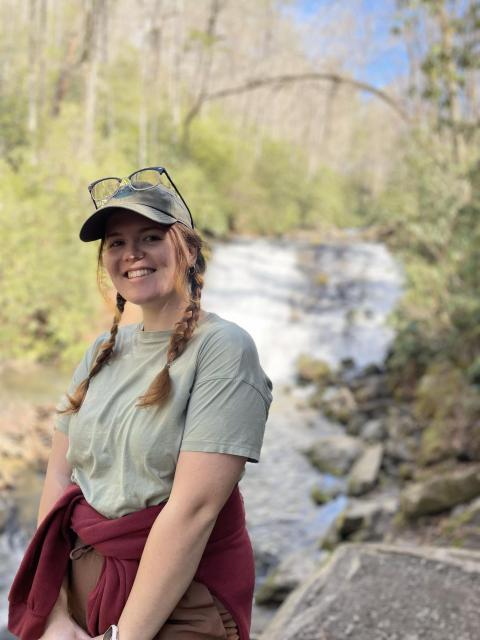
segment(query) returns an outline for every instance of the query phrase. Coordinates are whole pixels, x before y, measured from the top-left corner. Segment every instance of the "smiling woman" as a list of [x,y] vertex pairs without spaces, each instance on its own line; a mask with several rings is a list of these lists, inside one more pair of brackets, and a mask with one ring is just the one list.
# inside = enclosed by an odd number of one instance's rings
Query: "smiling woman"
[[[102,205],[83,224],[79,237],[84,241],[100,240],[97,269],[106,270],[117,293],[117,307],[111,329],[94,340],[74,372],[69,389],[58,404],[50,458],[39,510],[38,525],[9,593],[9,630],[23,640],[84,639],[96,637],[144,640],[249,639],[255,577],[254,556],[245,523],[244,503],[238,485],[248,461],[258,463],[272,395],[272,382],[262,369],[252,337],[238,325],[200,307],[205,267],[201,237],[195,229],[189,209],[175,187],[162,185],[165,169],[147,168],[122,180],[114,178],[93,182],[92,197],[100,192]],[[140,306],[144,320],[138,324],[119,326],[126,302]]]
[[[158,223],[154,226],[145,226],[145,218],[138,214],[126,211],[112,213],[106,223],[105,241],[101,245],[101,259],[116,290],[131,303],[141,306],[143,314],[145,330],[157,330],[168,329],[178,318],[185,306],[185,296],[186,282],[177,283],[177,253],[175,243],[179,241],[172,232],[172,228]],[[191,249],[185,258],[190,269],[196,261],[196,254]]]

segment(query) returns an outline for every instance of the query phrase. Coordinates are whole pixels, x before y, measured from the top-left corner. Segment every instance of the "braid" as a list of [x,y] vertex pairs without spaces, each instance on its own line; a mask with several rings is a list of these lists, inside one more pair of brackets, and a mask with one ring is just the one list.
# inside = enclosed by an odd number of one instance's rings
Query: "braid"
[[98,346],[94,358],[94,363],[86,379],[83,380],[77,388],[72,396],[66,394],[71,406],[66,409],[56,412],[68,414],[77,413],[82,404],[90,384],[91,379],[100,371],[103,366],[110,358],[115,346],[116,338],[118,332],[118,328],[124,309],[126,300],[117,292],[116,301],[116,309],[110,333],[109,339]]
[[155,404],[163,404],[168,398],[171,392],[172,386],[169,370],[174,360],[182,354],[186,347],[198,323],[201,307],[200,308],[201,293],[204,282],[204,277],[197,269],[198,262],[202,263],[204,261],[203,256],[199,253],[200,260],[197,259],[197,264],[187,272],[189,277],[191,290],[190,301],[181,320],[175,324],[175,328],[170,340],[167,352],[167,361],[164,367],[156,377],[145,394],[140,398],[137,406],[147,406]]
[[192,273],[189,273],[191,280],[190,284],[191,288],[191,298],[188,306],[182,319],[175,325],[176,329],[171,338],[167,355],[167,362],[169,365],[178,357],[182,354],[198,322],[200,311],[200,306],[201,290],[203,286],[203,275],[197,274],[194,268]]

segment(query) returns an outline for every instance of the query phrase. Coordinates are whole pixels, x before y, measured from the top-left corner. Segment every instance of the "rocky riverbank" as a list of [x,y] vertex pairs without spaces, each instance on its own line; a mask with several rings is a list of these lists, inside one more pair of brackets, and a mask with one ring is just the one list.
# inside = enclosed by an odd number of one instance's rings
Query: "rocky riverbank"
[[4,403],[0,412],[0,533],[16,532],[20,528],[28,535],[32,534],[36,518],[39,495],[47,465],[51,442],[52,432],[51,422],[54,409],[54,404],[23,404],[16,401],[11,403]]
[[[402,574],[408,575],[413,561],[409,553],[402,554],[402,549],[416,549],[421,556],[423,547],[428,557],[427,546],[464,548],[463,558],[470,557],[470,550],[480,550],[480,463],[466,460],[458,455],[457,443],[452,443],[452,453],[435,462],[425,461],[425,433],[429,425],[417,418],[413,403],[396,398],[388,370],[379,366],[369,366],[361,371],[355,371],[349,360],[334,373],[326,362],[303,356],[298,360],[298,384],[307,386],[306,407],[316,409],[340,428],[334,433],[317,439],[302,452],[320,473],[320,483],[312,489],[310,499],[323,506],[343,492],[347,495],[346,507],[318,540],[317,546],[307,549],[298,557],[288,557],[268,575],[257,595],[257,602],[266,606],[277,606],[293,591],[292,598],[296,601],[305,597],[310,604],[303,603],[299,609],[285,603],[274,617],[264,638],[433,638],[454,637],[448,634],[425,635],[428,623],[419,635],[414,624],[410,635],[393,623],[391,634],[368,634],[360,613],[347,624],[352,609],[347,598],[354,598],[355,590],[353,588],[342,604],[341,586],[318,587],[328,573],[331,582],[336,571],[346,571],[344,563],[363,567],[360,573],[367,582],[373,580],[372,544],[388,544],[400,568],[398,577],[403,586],[405,615],[409,619],[422,613],[413,614],[408,603],[409,594],[408,580],[400,580]],[[286,629],[300,609],[305,615],[309,606],[312,620],[318,620],[316,636],[292,622],[295,632],[278,634],[280,628]],[[329,609],[327,594],[339,589],[335,597],[338,618],[342,620],[334,633],[324,619]],[[439,623],[447,629],[452,621],[448,608],[439,609]],[[421,564],[416,581],[427,584],[429,579]],[[314,585],[319,598],[315,607],[307,584]],[[472,608],[469,613],[469,629],[473,629],[472,621],[479,618]],[[478,570],[480,553],[471,551]],[[471,640],[475,637],[466,630],[462,638]],[[355,594],[359,603],[362,597],[361,590]],[[449,571],[446,564],[437,571]]]

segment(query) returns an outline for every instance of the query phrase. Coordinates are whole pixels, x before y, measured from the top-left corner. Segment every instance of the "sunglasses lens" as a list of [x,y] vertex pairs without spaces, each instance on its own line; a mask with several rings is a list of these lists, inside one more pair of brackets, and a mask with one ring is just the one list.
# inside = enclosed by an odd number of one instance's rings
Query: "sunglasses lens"
[[145,169],[137,172],[131,176],[130,180],[133,187],[138,190],[146,189],[161,185],[173,191],[173,187],[165,175],[154,169]]
[[110,198],[117,190],[120,183],[119,179],[113,178],[107,178],[96,183],[93,188],[91,193],[97,205],[99,206],[103,204],[110,199]]

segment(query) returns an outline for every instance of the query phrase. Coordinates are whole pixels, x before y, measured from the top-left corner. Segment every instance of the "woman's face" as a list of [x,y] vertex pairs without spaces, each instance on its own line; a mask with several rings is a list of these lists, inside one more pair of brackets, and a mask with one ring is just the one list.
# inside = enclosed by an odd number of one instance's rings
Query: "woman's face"
[[112,213],[106,222],[102,259],[114,287],[127,301],[140,306],[145,309],[162,309],[167,305],[177,306],[183,298],[174,286],[177,266],[175,251],[172,241],[172,235],[168,232],[169,226],[160,224],[133,212],[125,211]]

